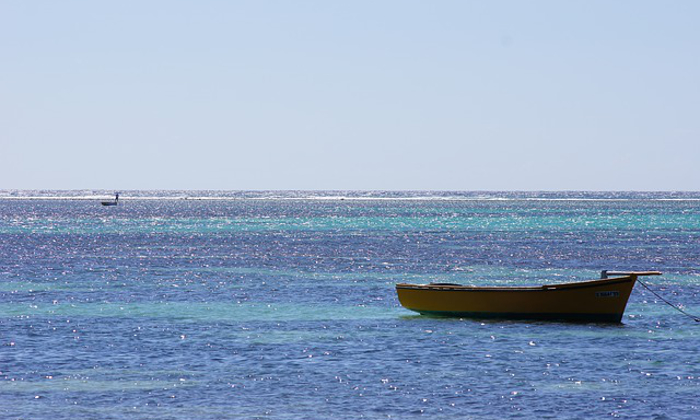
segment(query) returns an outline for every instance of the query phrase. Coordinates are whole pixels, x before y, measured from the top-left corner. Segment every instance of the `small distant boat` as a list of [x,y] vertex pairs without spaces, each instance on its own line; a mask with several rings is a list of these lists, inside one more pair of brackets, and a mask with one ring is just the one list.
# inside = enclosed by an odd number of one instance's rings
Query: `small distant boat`
[[481,287],[442,283],[434,283],[422,285],[400,283],[396,285],[399,301],[405,308],[426,315],[475,318],[530,319],[590,322],[620,322],[633,287],[639,276],[660,275],[658,271],[634,272],[614,272],[606,270],[602,272],[601,279],[581,282],[546,285],[531,287]]
[[113,201],[103,201],[100,203],[104,206],[114,206],[118,205],[119,193],[116,193],[115,198]]

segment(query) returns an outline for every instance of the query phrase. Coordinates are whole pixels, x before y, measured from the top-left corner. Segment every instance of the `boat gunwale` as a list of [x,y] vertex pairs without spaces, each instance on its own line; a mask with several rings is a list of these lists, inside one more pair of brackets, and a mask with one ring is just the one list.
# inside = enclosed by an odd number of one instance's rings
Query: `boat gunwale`
[[590,288],[605,286],[636,281],[639,274],[631,274],[626,276],[604,279],[600,279],[581,282],[552,284],[551,285],[531,286],[480,286],[423,284],[425,285],[402,283],[396,284],[396,289],[430,291],[435,291],[439,292],[443,291],[472,292],[532,292],[555,291]]

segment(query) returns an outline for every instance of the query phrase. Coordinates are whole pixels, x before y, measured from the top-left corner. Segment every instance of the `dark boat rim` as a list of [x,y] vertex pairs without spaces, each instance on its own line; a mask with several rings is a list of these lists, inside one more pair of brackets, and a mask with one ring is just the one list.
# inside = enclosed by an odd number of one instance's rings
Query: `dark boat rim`
[[537,286],[514,286],[510,287],[506,286],[484,286],[466,286],[426,284],[425,285],[402,283],[396,284],[396,289],[409,290],[464,292],[532,292],[573,290],[590,288],[634,282],[637,278],[636,274],[627,276],[608,279],[593,280],[584,282],[565,283]]

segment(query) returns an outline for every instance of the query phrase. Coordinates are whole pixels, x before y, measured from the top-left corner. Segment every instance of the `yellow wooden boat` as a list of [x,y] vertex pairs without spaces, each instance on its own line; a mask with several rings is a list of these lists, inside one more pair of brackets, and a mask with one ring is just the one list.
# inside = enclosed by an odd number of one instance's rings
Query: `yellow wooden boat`
[[602,272],[601,279],[574,283],[545,285],[533,287],[481,287],[442,283],[434,283],[422,285],[400,283],[396,285],[399,301],[407,309],[428,315],[479,318],[526,319],[596,322],[620,322],[633,287],[639,276],[660,275],[658,271],[634,272],[612,272],[607,270]]

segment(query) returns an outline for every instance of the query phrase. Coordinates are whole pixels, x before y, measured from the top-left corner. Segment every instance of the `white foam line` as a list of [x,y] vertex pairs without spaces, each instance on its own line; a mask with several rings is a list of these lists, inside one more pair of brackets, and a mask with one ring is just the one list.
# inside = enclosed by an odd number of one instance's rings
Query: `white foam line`
[[[657,201],[686,202],[698,202],[700,198],[553,198],[531,197],[514,198],[496,197],[436,197],[428,196],[406,197],[358,197],[336,196],[304,197],[187,197],[180,196],[176,197],[159,196],[126,197],[120,196],[120,201],[508,201],[512,202],[523,201],[564,202],[650,202]],[[98,201],[113,200],[113,197],[95,196],[0,196],[0,200],[28,201],[38,200]]]

